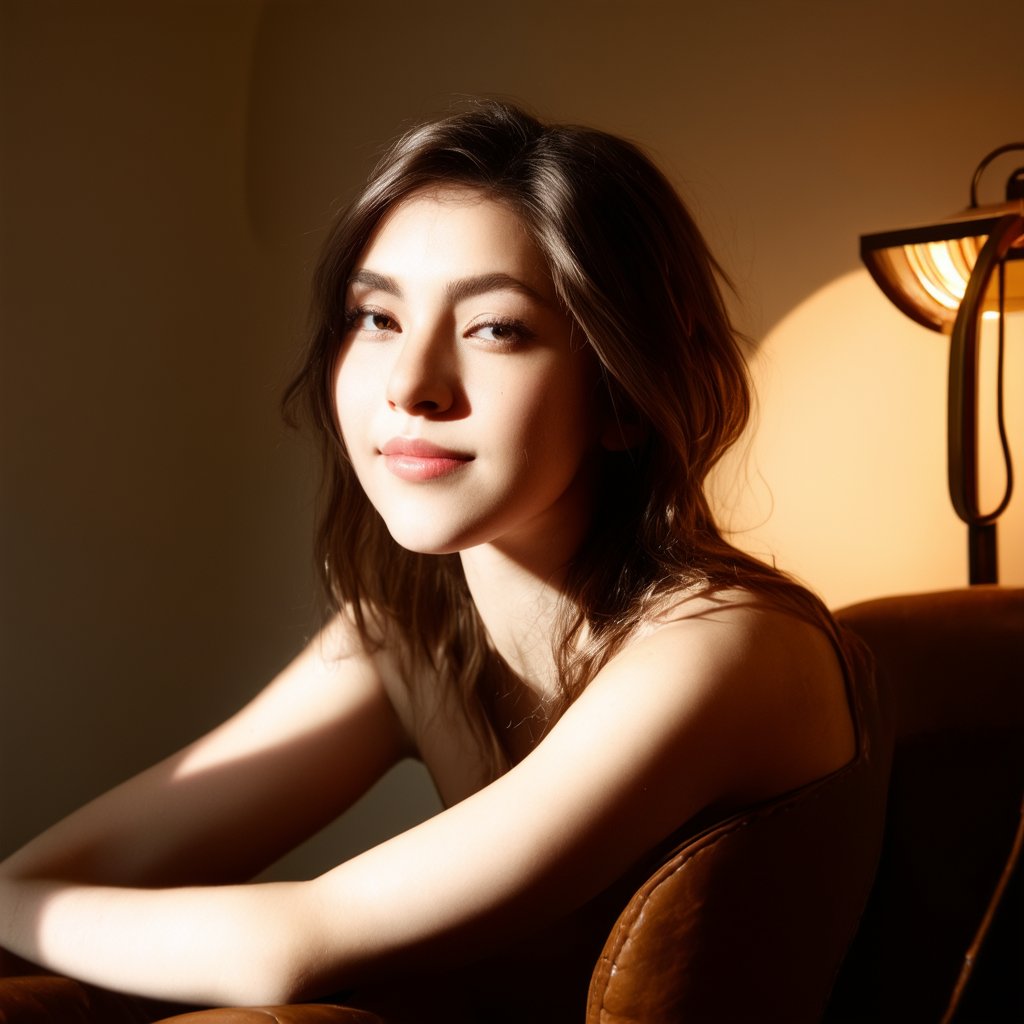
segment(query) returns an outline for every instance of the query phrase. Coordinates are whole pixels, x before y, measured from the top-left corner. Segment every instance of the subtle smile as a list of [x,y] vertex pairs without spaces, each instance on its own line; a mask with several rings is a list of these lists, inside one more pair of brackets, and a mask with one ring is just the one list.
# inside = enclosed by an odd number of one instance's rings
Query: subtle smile
[[422,439],[394,438],[378,449],[384,457],[387,470],[401,479],[413,481],[427,481],[446,476],[465,466],[474,459],[472,455],[443,448]]

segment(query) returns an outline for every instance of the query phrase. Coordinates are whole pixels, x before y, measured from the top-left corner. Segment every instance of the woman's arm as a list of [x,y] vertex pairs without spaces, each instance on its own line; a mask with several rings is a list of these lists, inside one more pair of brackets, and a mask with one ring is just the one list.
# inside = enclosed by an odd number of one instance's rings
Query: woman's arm
[[671,624],[612,660],[530,756],[500,779],[436,817],[311,881],[281,885],[247,885],[151,892],[39,882],[0,890],[0,897],[14,907],[15,950],[60,970],[109,986],[185,1001],[234,1003],[291,1001],[323,994],[404,966],[470,959],[495,944],[570,912],[619,877],[631,864],[699,810],[712,804],[751,801],[791,788],[837,767],[852,755],[852,736],[841,675],[827,644],[812,630],[773,613],[730,609],[701,618]]
[[364,653],[351,627],[339,618],[310,643],[305,651],[245,708],[203,738],[90,803],[36,838],[0,865],[0,877],[45,878],[130,886],[160,886],[245,881],[338,815],[411,749],[385,690],[378,661]]

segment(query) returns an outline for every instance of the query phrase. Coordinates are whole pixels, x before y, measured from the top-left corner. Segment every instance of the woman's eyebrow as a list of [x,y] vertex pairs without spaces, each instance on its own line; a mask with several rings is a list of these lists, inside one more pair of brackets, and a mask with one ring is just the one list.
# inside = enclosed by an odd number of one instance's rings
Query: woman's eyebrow
[[445,287],[449,297],[454,303],[489,292],[507,290],[522,292],[537,301],[546,305],[550,304],[549,300],[526,283],[501,271],[462,278],[451,282]]
[[352,273],[346,283],[346,288],[357,284],[401,298],[402,292],[396,281],[392,278],[367,269],[360,269]]
[[[545,305],[550,305],[550,300],[526,283],[504,272],[493,272],[461,278],[450,282],[444,288],[451,302],[456,302],[494,291],[510,290],[520,292]],[[348,278],[347,286],[359,285],[400,298],[404,297],[401,289],[395,278],[367,269],[358,269]]]

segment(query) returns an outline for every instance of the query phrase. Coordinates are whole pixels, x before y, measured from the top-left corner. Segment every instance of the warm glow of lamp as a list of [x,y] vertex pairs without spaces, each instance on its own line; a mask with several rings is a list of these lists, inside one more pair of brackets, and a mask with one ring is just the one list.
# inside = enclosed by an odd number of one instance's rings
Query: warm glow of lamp
[[[975,209],[968,218],[963,216],[927,226],[863,236],[861,240],[862,259],[878,285],[903,312],[924,326],[947,333],[951,332],[973,270],[992,232],[1008,217],[1018,220],[1024,218],[1024,198]],[[1008,313],[1024,308],[1024,236],[1011,241],[1011,251],[1005,263],[1007,281],[1004,308]],[[983,295],[981,311],[996,314],[999,308],[998,281],[991,281]]]
[[[968,526],[970,583],[997,582],[996,521],[1009,502],[1013,485],[1012,467],[1002,412],[1003,318],[1006,313],[1024,309],[1024,167],[1018,168],[1008,178],[1004,203],[982,206],[977,203],[977,188],[983,172],[998,155],[1024,148],[1024,143],[1012,143],[994,150],[980,162],[971,184],[970,205],[964,213],[929,225],[861,236],[861,257],[875,281],[895,305],[919,324],[951,335],[950,352],[948,426],[948,468],[951,500],[958,515]],[[1005,496],[992,511],[982,512],[978,504],[977,453],[977,392],[979,325],[982,316],[999,318],[998,425],[1006,470]]]

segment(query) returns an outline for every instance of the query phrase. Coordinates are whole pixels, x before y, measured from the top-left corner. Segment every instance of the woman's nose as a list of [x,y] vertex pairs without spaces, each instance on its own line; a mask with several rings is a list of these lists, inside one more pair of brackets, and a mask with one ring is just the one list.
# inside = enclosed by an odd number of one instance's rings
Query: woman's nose
[[455,396],[453,354],[435,338],[409,336],[404,342],[389,375],[386,396],[389,407],[409,412],[437,414],[450,410]]

